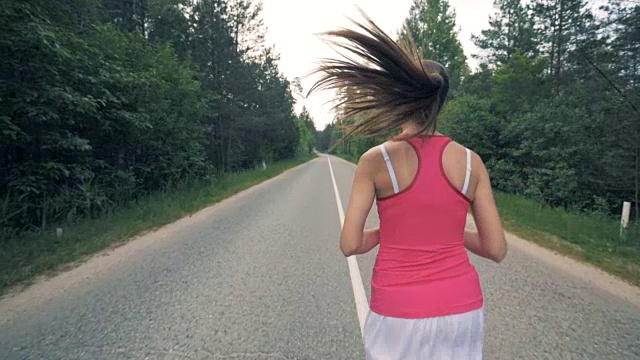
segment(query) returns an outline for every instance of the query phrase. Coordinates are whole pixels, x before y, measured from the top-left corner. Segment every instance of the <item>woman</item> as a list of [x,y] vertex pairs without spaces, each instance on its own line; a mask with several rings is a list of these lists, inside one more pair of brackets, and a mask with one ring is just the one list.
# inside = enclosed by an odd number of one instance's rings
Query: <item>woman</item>
[[[483,297],[478,275],[465,249],[496,262],[502,261],[508,251],[503,230],[493,197],[488,172],[479,156],[436,131],[437,116],[444,105],[449,87],[448,77],[444,68],[436,62],[420,60],[411,40],[395,42],[367,18],[366,25],[355,23],[363,32],[344,29],[327,33],[331,37],[345,41],[333,43],[352,54],[345,60],[326,60],[317,70],[323,74],[312,90],[324,88],[339,89],[339,103],[346,118],[359,118],[349,133],[367,136],[387,134],[397,129],[402,130],[400,135],[366,152],[359,160],[339,245],[345,256],[364,254],[380,244],[371,282],[371,304],[364,331],[365,352],[368,359],[481,359],[483,340]],[[380,221],[380,228],[362,231],[375,197]],[[469,207],[472,211],[478,232],[464,230]]]

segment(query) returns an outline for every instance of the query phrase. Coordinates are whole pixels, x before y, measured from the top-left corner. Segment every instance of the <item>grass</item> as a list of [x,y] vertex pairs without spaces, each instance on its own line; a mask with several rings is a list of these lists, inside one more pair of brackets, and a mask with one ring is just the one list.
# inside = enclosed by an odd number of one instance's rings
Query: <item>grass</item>
[[155,194],[110,215],[95,219],[84,220],[65,228],[63,236],[58,238],[53,231],[39,234],[30,234],[15,238],[0,241],[0,296],[12,286],[29,284],[36,276],[54,273],[71,267],[95,253],[111,246],[122,244],[134,236],[146,231],[168,224],[268,179],[274,177],[288,169],[309,161],[312,157],[281,162],[268,165],[266,170],[259,169],[229,174],[220,178],[183,187],[170,191]]
[[356,156],[344,154],[336,154],[335,156],[343,159],[353,163],[357,165],[359,159]]
[[563,209],[545,207],[534,201],[519,196],[495,192],[496,202],[506,229],[511,232],[538,244],[572,257],[595,265],[636,285],[640,285],[640,225],[631,225],[620,237],[620,223],[614,219],[600,215],[571,212]]
[[[555,251],[571,257],[594,265],[608,272],[618,276],[640,287],[640,225],[631,225],[620,237],[620,224],[617,220],[604,216],[572,212],[559,208],[550,208],[523,197],[499,192],[494,193],[498,208],[506,230],[523,238]],[[357,163],[357,158],[349,155],[336,155],[353,163]]]

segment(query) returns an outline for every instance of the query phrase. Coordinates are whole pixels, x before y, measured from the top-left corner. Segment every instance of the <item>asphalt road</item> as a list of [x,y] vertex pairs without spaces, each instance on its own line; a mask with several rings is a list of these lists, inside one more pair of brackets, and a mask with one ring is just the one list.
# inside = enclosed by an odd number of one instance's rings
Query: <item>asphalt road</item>
[[[213,207],[128,243],[73,270],[0,302],[0,359],[363,359],[362,342],[347,262],[338,249],[340,223],[327,158],[320,157]],[[551,267],[524,252],[512,247],[507,259],[499,265],[474,257],[485,293],[485,359],[640,359],[640,307],[578,278]],[[355,166],[339,159],[330,158],[343,205],[347,204]],[[357,258],[367,295],[375,256],[374,252]],[[368,222],[373,227],[376,222],[375,209]]]

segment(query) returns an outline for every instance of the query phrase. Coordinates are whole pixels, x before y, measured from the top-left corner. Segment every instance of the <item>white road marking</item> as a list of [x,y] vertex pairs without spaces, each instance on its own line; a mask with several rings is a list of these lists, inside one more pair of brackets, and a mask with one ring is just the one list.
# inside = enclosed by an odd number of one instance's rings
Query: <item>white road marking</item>
[[[349,256],[347,259],[354,296],[355,303],[362,335],[364,335],[364,325],[366,317],[369,311],[369,306],[363,284],[357,261],[355,256]],[[340,197],[335,178],[329,156],[326,157],[328,161],[335,194],[337,207],[340,220],[341,228],[343,227],[345,218],[343,206]]]

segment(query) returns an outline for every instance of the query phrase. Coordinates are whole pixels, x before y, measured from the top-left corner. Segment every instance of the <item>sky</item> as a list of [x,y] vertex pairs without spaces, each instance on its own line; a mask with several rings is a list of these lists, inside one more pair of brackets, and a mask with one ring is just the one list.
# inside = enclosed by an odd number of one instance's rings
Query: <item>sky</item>
[[[315,78],[307,75],[315,68],[321,58],[335,56],[335,52],[316,34],[340,27],[350,26],[347,16],[360,20],[356,5],[360,8],[390,36],[395,37],[409,13],[413,0],[287,0],[263,0],[263,10],[262,15],[267,28],[266,41],[273,46],[280,57],[279,69],[290,81],[299,76],[305,95]],[[459,38],[472,69],[478,64],[470,55],[479,52],[471,40],[471,34],[479,34],[481,30],[488,28],[489,15],[494,12],[492,0],[448,0],[456,12],[456,25],[459,31]],[[332,92],[324,91],[314,94],[306,99],[298,98],[295,106],[298,113],[304,105],[308,110],[318,130],[322,130],[329,123],[333,121],[334,115],[331,111]]]

